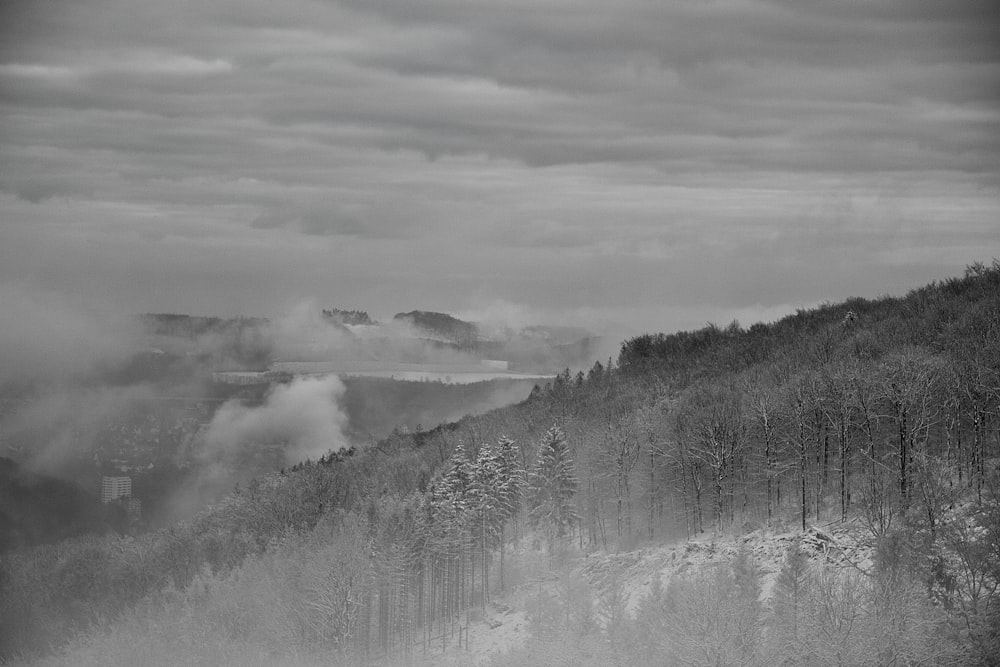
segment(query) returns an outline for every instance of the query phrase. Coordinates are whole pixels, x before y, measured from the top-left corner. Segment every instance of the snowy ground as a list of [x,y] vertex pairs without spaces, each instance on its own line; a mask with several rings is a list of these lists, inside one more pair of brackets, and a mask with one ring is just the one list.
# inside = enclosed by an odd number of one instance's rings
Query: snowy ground
[[[590,583],[596,597],[616,579],[622,587],[627,611],[633,614],[640,601],[650,590],[656,577],[665,585],[673,577],[696,572],[711,565],[730,562],[742,548],[747,550],[759,565],[763,575],[761,600],[765,602],[771,598],[776,578],[788,549],[799,539],[811,561],[867,571],[872,567],[872,541],[869,534],[855,521],[810,526],[805,532],[762,529],[740,536],[717,537],[705,536],[696,539],[620,553],[591,553],[569,565]],[[526,599],[543,588],[557,590],[558,578],[554,573],[549,576],[535,576],[531,582],[522,584],[486,608],[470,613],[467,645],[458,646],[457,639],[452,639],[444,652],[439,645],[425,654],[419,652],[413,657],[416,665],[473,666],[486,664],[495,657],[526,643],[529,635]],[[535,559],[544,563],[544,556],[536,554]],[[530,558],[530,553],[522,551],[522,558]]]
[[460,648],[454,639],[445,652],[438,646],[424,654],[418,650],[414,657],[414,664],[421,666],[438,666],[453,667],[483,665],[489,663],[493,658],[503,654],[525,643],[529,638],[527,617],[524,609],[516,610],[502,602],[489,606],[481,618],[470,621],[466,647],[465,642]]
[[704,536],[684,542],[619,554],[589,556],[581,569],[595,590],[605,590],[614,577],[618,577],[625,595],[627,612],[633,613],[641,600],[650,590],[656,576],[664,586],[673,578],[714,564],[731,562],[741,549],[747,550],[760,567],[763,575],[761,600],[765,601],[771,597],[774,583],[788,549],[799,539],[811,561],[828,563],[843,567],[856,567],[868,572],[872,565],[872,546],[865,529],[855,522],[835,523],[810,527],[805,531],[776,532],[764,528],[741,536],[716,537]]

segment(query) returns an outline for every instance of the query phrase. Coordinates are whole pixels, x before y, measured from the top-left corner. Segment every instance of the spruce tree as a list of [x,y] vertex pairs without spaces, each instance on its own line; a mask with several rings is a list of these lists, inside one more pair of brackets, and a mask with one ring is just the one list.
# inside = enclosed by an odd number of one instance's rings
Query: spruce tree
[[506,436],[501,436],[497,443],[495,451],[500,469],[500,477],[497,490],[504,521],[513,517],[518,513],[521,506],[525,482],[525,475],[519,457],[519,452],[515,442]]
[[506,436],[501,436],[497,442],[496,453],[500,471],[498,486],[498,493],[502,518],[499,525],[499,533],[498,540],[500,555],[499,573],[501,591],[505,588],[504,558],[505,538],[504,530],[506,521],[513,519],[515,523],[515,536],[516,534],[516,520],[522,504],[526,480],[518,449],[515,442]]
[[470,469],[471,474],[468,494],[470,509],[473,513],[476,530],[480,530],[482,524],[490,537],[499,532],[499,523],[505,520],[500,493],[502,478],[501,461],[493,448],[485,444],[480,449],[478,454]]
[[541,527],[547,532],[550,539],[568,534],[578,519],[573,499],[578,486],[564,433],[559,427],[553,426],[544,435],[539,447],[536,463],[529,477],[528,486],[530,505],[529,518],[534,526]]

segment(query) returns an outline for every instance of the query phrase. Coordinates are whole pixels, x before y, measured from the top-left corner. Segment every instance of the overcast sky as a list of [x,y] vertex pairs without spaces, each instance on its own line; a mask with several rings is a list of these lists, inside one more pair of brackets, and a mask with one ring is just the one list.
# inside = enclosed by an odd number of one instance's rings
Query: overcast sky
[[899,293],[1000,255],[1000,8],[995,0],[694,0],[7,0],[0,25],[0,287],[135,311],[273,315],[308,297],[327,307],[363,308],[378,316],[418,308],[472,315],[507,314],[585,324],[619,319],[637,330],[672,330],[740,318],[744,325],[828,300]]

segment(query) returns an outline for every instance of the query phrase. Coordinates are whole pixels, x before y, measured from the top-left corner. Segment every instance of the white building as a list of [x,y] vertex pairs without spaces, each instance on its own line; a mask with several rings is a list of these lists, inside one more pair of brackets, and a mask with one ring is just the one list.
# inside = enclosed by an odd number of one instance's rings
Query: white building
[[104,476],[102,480],[102,503],[109,503],[121,498],[126,498],[131,497],[132,489],[132,482],[131,478],[126,476],[116,477]]

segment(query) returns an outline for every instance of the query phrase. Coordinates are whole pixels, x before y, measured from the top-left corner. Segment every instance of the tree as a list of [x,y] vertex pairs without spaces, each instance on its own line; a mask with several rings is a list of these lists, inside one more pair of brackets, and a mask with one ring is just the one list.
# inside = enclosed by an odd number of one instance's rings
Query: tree
[[[758,665],[758,654],[761,637],[761,607],[757,600],[745,594],[732,569],[722,564],[717,564],[697,574],[673,578],[662,595],[655,586],[652,595],[659,596],[641,605],[640,616],[646,616],[646,625],[659,631],[652,635],[659,640],[659,660],[668,655],[671,664],[711,667],[718,665]],[[746,582],[751,588],[758,584]]]
[[602,447],[603,453],[615,471],[616,504],[617,516],[617,536],[620,543],[625,532],[631,539],[632,521],[630,479],[632,471],[638,461],[641,444],[633,417],[635,413],[614,405],[604,416],[604,433]]
[[839,454],[839,471],[841,520],[846,522],[851,500],[851,470],[852,440],[859,417],[860,408],[855,389],[856,385],[855,379],[861,371],[856,364],[841,361],[828,364],[821,374],[823,397],[821,408],[828,422],[828,426],[836,432]]
[[767,523],[770,527],[775,507],[780,501],[780,469],[778,463],[778,441],[777,430],[780,418],[778,393],[773,384],[764,378],[757,377],[748,380],[747,392],[751,435],[756,439],[763,451],[763,474],[765,478],[766,510]]
[[546,432],[541,441],[535,465],[529,477],[528,484],[530,503],[529,517],[533,525],[542,527],[548,535],[550,547],[555,538],[567,535],[578,520],[573,498],[578,486],[564,433],[558,426],[553,426]]
[[521,506],[524,492],[525,478],[524,471],[521,465],[518,448],[513,440],[502,435],[497,443],[496,452],[500,472],[497,489],[500,510],[502,517],[499,528],[500,570],[500,587],[502,592],[505,588],[504,571],[504,556],[505,540],[504,529],[507,521],[518,516]]
[[776,631],[773,638],[781,648],[779,650],[796,655],[803,631],[802,624],[811,577],[809,562],[806,554],[797,541],[787,551],[784,562],[776,580],[773,597],[773,607],[776,623]]
[[687,412],[688,444],[690,455],[702,462],[711,475],[714,494],[714,510],[717,529],[721,532],[727,520],[731,522],[734,518],[734,478],[748,441],[748,421],[744,416],[744,399],[741,391],[728,383],[719,383],[704,386],[695,391],[689,391],[682,401],[681,410]]
[[932,428],[938,421],[939,380],[944,374],[942,364],[939,360],[921,350],[909,348],[889,358],[883,366],[884,397],[890,409],[889,419],[896,428],[897,443],[899,496],[904,510],[909,506],[912,483],[910,469],[913,457],[926,441]]
[[489,550],[499,536],[503,524],[508,516],[502,495],[503,475],[503,461],[499,453],[490,445],[483,445],[471,467],[471,477],[469,491],[469,499],[470,509],[473,515],[473,525],[469,527],[477,537],[481,554],[482,580],[482,595],[481,604],[485,606],[489,591],[488,586],[488,558]]

